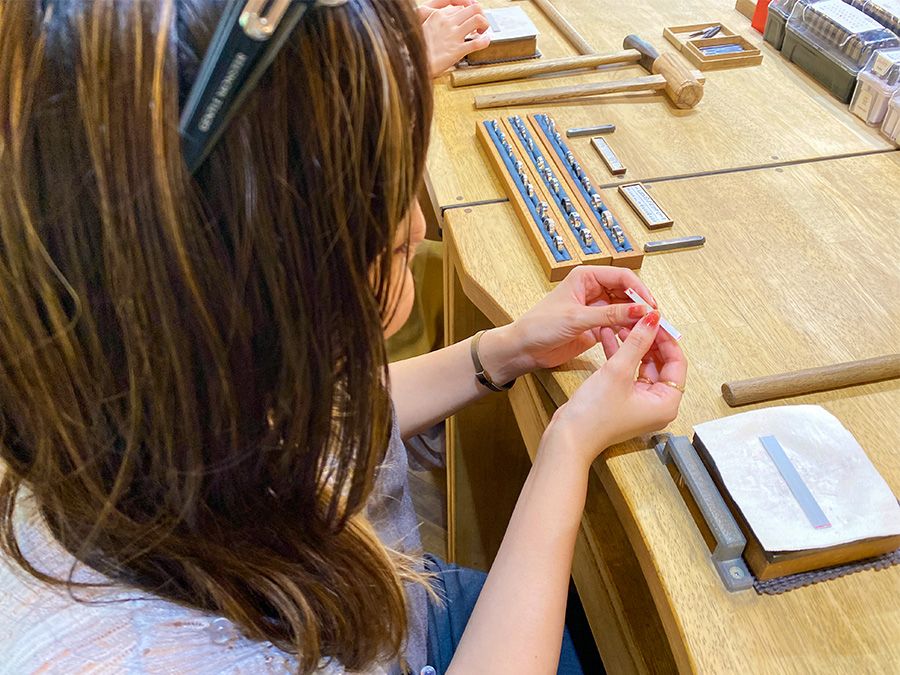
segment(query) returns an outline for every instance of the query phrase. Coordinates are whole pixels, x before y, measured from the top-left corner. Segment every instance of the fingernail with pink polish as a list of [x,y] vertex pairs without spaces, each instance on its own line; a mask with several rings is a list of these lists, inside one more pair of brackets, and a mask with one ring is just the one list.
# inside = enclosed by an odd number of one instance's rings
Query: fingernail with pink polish
[[652,329],[658,325],[660,317],[660,312],[654,310],[645,315],[641,321],[642,325],[643,324],[647,327]]

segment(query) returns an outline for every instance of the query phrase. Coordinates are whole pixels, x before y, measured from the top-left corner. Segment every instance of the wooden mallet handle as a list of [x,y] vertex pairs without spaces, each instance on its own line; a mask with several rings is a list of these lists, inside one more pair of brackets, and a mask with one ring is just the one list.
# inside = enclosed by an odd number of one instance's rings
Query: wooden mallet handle
[[582,55],[595,53],[595,51],[569,22],[555,7],[549,0],[532,0],[544,13],[551,22],[571,43],[578,51]]
[[481,95],[474,98],[474,104],[476,109],[494,108],[543,103],[553,103],[573,99],[612,93],[663,90],[666,86],[666,80],[661,75],[651,75],[630,79],[588,84],[581,84],[534,90]]
[[[663,75],[649,75],[630,79],[564,86],[544,89],[536,89],[475,96],[474,101],[475,108],[480,109],[547,103],[556,103],[613,93],[662,91],[668,86]],[[697,71],[692,74],[701,83],[705,81],[703,74]],[[597,98],[597,103],[603,100]]]
[[572,56],[552,59],[543,59],[532,62],[481,67],[454,71],[451,75],[451,83],[453,87],[460,87],[487,83],[522,79],[536,75],[592,68],[605,65],[635,63],[641,58],[641,54],[635,50],[629,49],[614,53]]
[[900,354],[892,354],[863,360],[848,362],[804,370],[722,384],[722,395],[728,405],[733,407],[780,398],[785,398],[845,387],[871,383],[889,379],[900,378]]

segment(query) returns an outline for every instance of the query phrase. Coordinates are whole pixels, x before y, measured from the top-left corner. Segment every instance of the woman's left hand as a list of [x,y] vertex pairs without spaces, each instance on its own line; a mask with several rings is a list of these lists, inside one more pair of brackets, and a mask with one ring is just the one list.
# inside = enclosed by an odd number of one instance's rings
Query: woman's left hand
[[655,309],[658,305],[646,285],[629,269],[606,266],[581,266],[571,271],[565,279],[530,310],[513,323],[486,333],[481,342],[480,356],[487,372],[492,375],[496,372],[495,381],[507,381],[538,368],[550,368],[558,366],[579,355],[601,341],[601,328],[612,328],[615,333],[633,327],[638,320],[650,311],[647,307],[632,302],[623,291],[631,287]]

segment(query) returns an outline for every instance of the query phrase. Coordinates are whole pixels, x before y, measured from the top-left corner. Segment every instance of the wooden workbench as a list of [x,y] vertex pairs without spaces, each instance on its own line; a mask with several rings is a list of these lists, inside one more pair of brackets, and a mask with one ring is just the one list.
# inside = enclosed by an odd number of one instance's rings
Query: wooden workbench
[[[704,249],[646,257],[641,273],[667,317],[682,331],[691,369],[680,415],[669,431],[689,435],[692,425],[736,412],[725,405],[718,390],[724,381],[896,352],[900,339],[900,243],[896,233],[900,211],[900,152],[656,183],[652,193],[677,221],[674,234],[703,233],[709,239]],[[644,439],[615,448],[597,462],[573,572],[607,665],[614,672],[684,671],[709,672],[898,672],[900,664],[900,568],[860,574],[778,596],[725,592],[712,565],[703,535],[672,478]],[[445,234],[454,282],[491,323],[500,324],[518,317],[550,289],[507,203],[446,211]],[[836,415],[855,435],[894,491],[900,495],[900,384],[894,381],[763,404],[819,403]],[[510,398],[526,443],[532,451],[548,417],[605,358],[597,348],[556,372],[543,372],[516,385]],[[495,516],[455,503],[456,554],[464,560],[486,555],[471,549],[486,539],[472,533],[497,527]],[[457,484],[476,471],[470,454],[453,458],[451,469]],[[638,243],[657,236],[632,228]],[[624,208],[614,195],[612,209]]]
[[[610,175],[584,138],[568,142],[601,186],[645,179],[652,194],[675,221],[673,229],[649,234],[614,188],[603,195],[636,244],[672,236],[704,234],[709,242],[701,249],[646,257],[641,272],[665,314],[682,332],[691,367],[681,414],[669,431],[688,435],[694,424],[742,411],[728,408],[719,394],[722,382],[896,352],[900,341],[900,153],[767,44],[733,8],[733,0],[697,0],[599,3],[594,0],[553,0],[598,52],[618,51],[625,34],[636,33],[666,52],[675,49],[662,38],[663,27],[719,20],[763,48],[761,66],[708,72],[704,99],[695,110],[677,111],[661,96],[620,96],[606,102],[476,111],[471,100],[478,94],[638,76],[642,69],[632,66],[557,78],[452,89],[448,77],[436,83],[435,118],[428,167],[432,206],[442,214],[445,237],[445,315],[448,340],[461,340],[480,328],[518,318],[550,289],[473,132],[475,121],[508,113],[548,112],[560,129],[612,122],[619,128],[609,140],[629,170],[621,179]],[[608,672],[900,672],[900,568],[860,574],[776,596],[725,592],[709,558],[708,533],[693,515],[692,505],[644,438],[612,449],[595,463],[572,572]],[[502,535],[515,497],[549,417],[605,358],[597,348],[561,368],[522,378],[507,396],[490,396],[451,420],[448,426],[449,552],[461,563],[487,568]],[[895,492],[900,495],[900,384],[894,381],[762,404],[817,403],[829,409],[853,432]],[[545,57],[571,55],[575,51],[532,4],[520,3],[540,28],[539,46]]]
[[[704,98],[695,110],[676,111],[659,95],[640,94],[607,98],[606,102],[545,105],[533,110],[551,113],[561,129],[607,123],[617,124],[618,130],[609,140],[629,171],[619,180],[609,174],[586,138],[574,139],[570,145],[603,184],[780,164],[828,157],[888,150],[893,146],[855,117],[842,104],[786,60],[750,28],[748,20],[734,10],[734,0],[695,0],[601,3],[594,0],[555,0],[557,5],[598,52],[620,51],[624,36],[635,32],[662,51],[675,51],[662,36],[663,27],[718,20],[762,47],[764,58],[760,66],[708,72]],[[473,99],[476,93],[491,93],[635,77],[647,73],[635,65],[577,75],[452,89],[448,75],[435,85],[435,116],[428,166],[431,195],[438,210],[505,198],[502,190],[473,134],[474,121],[524,109],[474,110]],[[540,29],[539,48],[547,59],[576,53],[533,4],[525,1],[516,3],[527,11]],[[508,4],[508,0],[484,0],[487,6]]]

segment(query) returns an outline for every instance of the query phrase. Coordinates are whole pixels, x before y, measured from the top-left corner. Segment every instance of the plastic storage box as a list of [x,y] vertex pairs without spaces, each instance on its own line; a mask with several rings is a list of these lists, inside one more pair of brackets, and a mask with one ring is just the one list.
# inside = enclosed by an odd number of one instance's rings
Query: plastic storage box
[[767,18],[763,35],[765,41],[769,42],[778,50],[782,49],[787,21],[791,14],[794,8],[798,4],[812,4],[820,0],[772,0],[768,7]]
[[862,119],[871,126],[877,126],[881,124],[887,111],[889,102],[894,93],[900,89],[900,49],[878,51],[873,54],[865,68],[860,71],[855,91],[850,106],[850,111]]
[[900,0],[843,0],[868,15],[896,34],[900,36]]
[[839,0],[826,0],[810,5],[796,4],[788,20],[782,50],[784,56],[807,72],[827,88],[839,100],[850,103],[857,76],[876,50],[900,47],[900,38],[863,12]]
[[888,109],[881,127],[881,133],[887,138],[895,144],[900,145],[900,91],[893,96],[888,105]]

